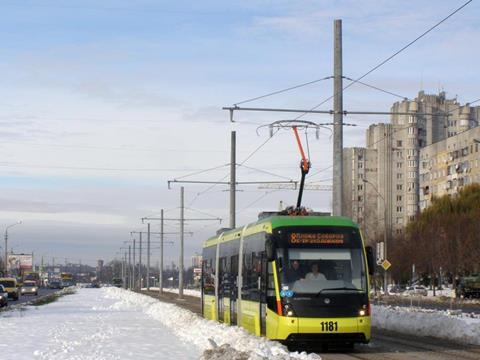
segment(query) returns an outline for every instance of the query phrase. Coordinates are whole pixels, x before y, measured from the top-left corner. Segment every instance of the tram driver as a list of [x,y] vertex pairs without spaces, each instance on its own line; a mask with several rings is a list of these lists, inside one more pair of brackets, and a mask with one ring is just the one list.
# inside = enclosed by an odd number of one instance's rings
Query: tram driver
[[318,263],[313,263],[311,266],[311,272],[307,273],[305,277],[306,280],[318,280],[325,281],[326,279],[325,275],[320,272],[319,271],[319,267]]

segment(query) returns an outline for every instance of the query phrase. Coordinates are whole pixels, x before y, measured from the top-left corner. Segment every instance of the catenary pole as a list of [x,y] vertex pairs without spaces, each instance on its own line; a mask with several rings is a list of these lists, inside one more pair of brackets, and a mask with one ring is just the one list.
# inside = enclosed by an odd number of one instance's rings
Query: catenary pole
[[151,290],[150,289],[150,223],[147,223],[147,260],[146,279],[146,283],[147,291]]
[[139,267],[138,271],[139,283],[139,288],[141,291],[142,285],[142,232],[140,232],[139,235]]
[[133,285],[133,289],[135,290],[137,289],[136,272],[136,251],[136,240],[134,237],[133,242],[133,268],[132,273]]
[[159,294],[160,296],[163,292],[163,256],[164,236],[164,219],[163,221],[164,215],[164,211],[165,210],[161,209],[161,213],[160,234],[160,252],[159,273]]
[[179,299],[183,299],[183,284],[184,278],[183,280],[184,264],[184,189],[183,185],[180,189],[180,243],[180,247],[179,270]]
[[127,265],[127,253],[128,252],[124,251],[123,261],[124,265],[124,273],[123,284],[123,288],[127,288],[127,276],[128,272]]
[[236,132],[232,130],[231,135],[231,151],[230,174],[230,220],[229,225],[231,229],[234,229],[236,225]]
[[132,287],[132,275],[131,258],[131,245],[129,245],[128,248],[128,287],[131,291]]
[[343,93],[342,70],[342,20],[336,19],[334,22],[334,99],[333,97],[334,107],[333,146],[333,177],[332,212],[334,216],[342,216],[342,198],[343,194],[342,190],[343,184]]

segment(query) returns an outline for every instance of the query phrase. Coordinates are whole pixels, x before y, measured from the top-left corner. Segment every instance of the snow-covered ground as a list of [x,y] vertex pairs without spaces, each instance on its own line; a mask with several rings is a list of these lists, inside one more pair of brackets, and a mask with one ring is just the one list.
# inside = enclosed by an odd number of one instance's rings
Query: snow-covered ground
[[[117,304],[118,308],[135,309],[146,314],[174,331],[177,336],[184,341],[192,344],[198,348],[198,354],[205,354],[205,359],[224,359],[235,360],[235,358],[248,358],[253,360],[262,359],[272,359],[276,360],[291,359],[300,359],[305,360],[320,359],[319,355],[295,352],[291,353],[283,346],[276,342],[270,341],[264,338],[251,335],[242,328],[221,324],[217,322],[206,320],[189,311],[172,304],[164,303],[150,297],[116,288],[109,288],[105,290],[107,297],[119,300]],[[219,347],[209,351],[215,346]]]
[[386,329],[403,333],[413,334],[421,336],[430,336],[454,341],[463,343],[480,345],[480,317],[476,315],[457,312],[442,311],[411,307],[386,306],[374,305],[372,308],[372,326],[382,329]]
[[[200,290],[196,289],[184,289],[183,291],[184,295],[196,297],[200,297],[201,295]],[[164,292],[177,293],[178,295],[179,290],[178,288],[164,288],[163,290]],[[150,287],[150,290],[153,291],[157,291],[160,289],[157,287]],[[146,289],[147,288],[142,288],[142,291],[145,291]]]
[[[446,339],[463,343],[474,344],[480,345],[480,316],[455,311],[451,312],[447,311],[432,310],[415,307],[410,308],[389,306],[372,305],[373,312],[372,319],[372,325],[381,329],[386,329],[403,333],[420,335],[421,336],[429,336]],[[189,292],[188,295],[200,297],[200,290],[184,290],[184,293]],[[447,289],[442,295],[447,296],[451,295],[451,290]],[[168,289],[163,290],[178,293],[178,289]]]
[[151,317],[139,308],[124,306],[123,302],[108,294],[108,289],[79,289],[76,294],[65,296],[53,303],[37,307],[24,307],[19,310],[2,312],[0,316],[0,359],[96,359],[155,359],[166,358],[189,359],[198,359],[199,350],[196,346],[181,339],[168,327],[157,321],[152,321]]
[[321,359],[316,355],[291,353],[280,344],[252,335],[237,327],[232,327],[206,320],[191,312],[170,304],[164,303],[147,296],[116,288],[104,288],[100,289],[78,289],[76,294],[65,296],[53,303],[37,307],[27,307],[0,313],[0,359],[60,359],[71,360],[133,359],[247,359]]

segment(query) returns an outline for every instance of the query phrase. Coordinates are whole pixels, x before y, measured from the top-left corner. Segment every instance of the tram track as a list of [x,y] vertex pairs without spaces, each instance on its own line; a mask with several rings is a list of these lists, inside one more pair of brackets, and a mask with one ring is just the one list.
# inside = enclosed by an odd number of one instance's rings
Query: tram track
[[[428,337],[423,337],[395,332],[374,328],[372,328],[372,340],[369,344],[363,345],[356,345],[354,349],[336,348],[325,351],[316,352],[325,360],[350,360],[354,359],[369,360],[404,360],[408,359],[429,360],[452,360],[456,359],[475,360],[480,359],[480,346],[472,345],[464,345],[445,340]],[[165,302],[172,303],[189,310],[200,315],[201,309],[199,297],[185,296],[183,300],[179,300],[177,294],[171,293],[165,293],[159,297],[157,291],[142,291],[142,293],[158,299]]]

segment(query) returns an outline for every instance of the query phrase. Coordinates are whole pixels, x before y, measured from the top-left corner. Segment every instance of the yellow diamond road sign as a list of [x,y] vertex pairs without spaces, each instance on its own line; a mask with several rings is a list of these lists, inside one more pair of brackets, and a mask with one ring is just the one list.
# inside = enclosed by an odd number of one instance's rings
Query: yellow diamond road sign
[[391,266],[392,264],[386,259],[381,263],[381,267],[382,266],[384,270],[388,270]]

